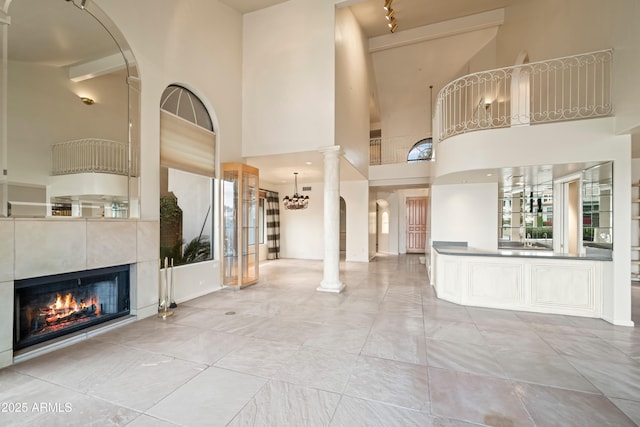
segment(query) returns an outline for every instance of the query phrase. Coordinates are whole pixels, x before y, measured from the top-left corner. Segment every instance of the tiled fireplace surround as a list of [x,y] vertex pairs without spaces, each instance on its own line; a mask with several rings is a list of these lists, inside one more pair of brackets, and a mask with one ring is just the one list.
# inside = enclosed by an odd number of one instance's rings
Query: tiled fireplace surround
[[0,226],[0,368],[13,364],[13,304],[14,280],[127,264],[131,265],[130,276],[131,314],[142,318],[157,313],[158,277],[159,226],[158,221],[82,219],[61,219],[55,218],[41,219],[1,218]]

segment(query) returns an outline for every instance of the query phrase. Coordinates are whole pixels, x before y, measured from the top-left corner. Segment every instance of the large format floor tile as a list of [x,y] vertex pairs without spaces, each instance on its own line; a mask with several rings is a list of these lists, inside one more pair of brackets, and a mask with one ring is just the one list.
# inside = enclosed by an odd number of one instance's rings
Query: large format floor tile
[[[259,283],[238,291],[221,290],[180,304],[171,318],[153,317],[119,326],[101,334],[0,370],[0,419],[0,426],[120,426],[141,427],[262,426],[291,427],[314,426],[350,427],[607,426],[640,426],[640,328],[617,327],[598,319],[465,307],[438,299],[417,256],[380,256],[370,263],[341,263],[341,278],[348,288],[338,295],[315,291],[323,276],[322,262],[285,259],[261,263]],[[640,288],[633,287],[633,318],[640,323]]]

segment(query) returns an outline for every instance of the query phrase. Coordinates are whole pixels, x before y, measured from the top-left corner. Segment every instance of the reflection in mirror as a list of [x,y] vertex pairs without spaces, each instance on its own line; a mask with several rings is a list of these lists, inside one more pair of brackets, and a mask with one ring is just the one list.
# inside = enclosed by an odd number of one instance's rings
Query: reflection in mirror
[[551,180],[537,184],[530,184],[523,182],[517,182],[510,186],[502,187],[499,197],[499,248],[518,248],[552,250],[553,246],[553,186]]
[[133,182],[137,176],[137,150],[130,147],[130,104],[138,104],[130,94],[129,82],[138,74],[132,62],[124,58],[120,35],[113,35],[105,29],[113,26],[110,22],[99,22],[96,17],[104,18],[91,1],[85,2],[42,0],[22,0],[12,2],[8,11],[11,21],[8,31],[6,138],[2,143],[6,149],[3,161],[7,169],[2,188],[2,216],[31,217],[57,216],[122,218],[130,215],[130,192],[137,198],[137,184]]
[[583,246],[591,248],[613,249],[613,166],[612,161],[589,168],[583,171],[582,184],[582,207],[583,217],[582,224]]

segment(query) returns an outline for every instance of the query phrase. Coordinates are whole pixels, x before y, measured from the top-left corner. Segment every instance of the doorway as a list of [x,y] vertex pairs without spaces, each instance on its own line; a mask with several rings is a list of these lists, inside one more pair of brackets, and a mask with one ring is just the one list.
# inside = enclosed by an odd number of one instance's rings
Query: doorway
[[580,253],[580,244],[581,239],[580,234],[580,227],[581,223],[580,218],[580,184],[579,180],[576,180],[565,183],[565,187],[567,196],[566,201],[566,247],[569,254],[575,255]]
[[344,198],[340,197],[340,231],[339,250],[342,255],[346,254],[346,203]]
[[406,253],[425,253],[427,224],[428,197],[408,197],[406,200],[406,227],[407,231],[406,248]]

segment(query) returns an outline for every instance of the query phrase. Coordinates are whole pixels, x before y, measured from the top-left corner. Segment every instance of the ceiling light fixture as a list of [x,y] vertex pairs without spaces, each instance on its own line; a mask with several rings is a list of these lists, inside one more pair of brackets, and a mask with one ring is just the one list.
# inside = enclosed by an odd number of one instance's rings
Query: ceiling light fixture
[[87,97],[80,97],[81,101],[87,105],[91,105],[94,104],[95,101],[91,98]]
[[389,9],[386,14],[386,19],[389,20],[393,17],[395,13],[394,9]]
[[396,31],[397,27],[396,19],[393,17],[392,16],[389,20],[388,25],[390,29],[391,32],[394,33]]
[[384,6],[383,7],[386,12],[385,16],[388,22],[388,26],[392,34],[396,31],[397,27],[397,23],[395,17],[394,18],[395,11],[392,7],[392,0],[385,0]]
[[284,197],[283,201],[285,209],[291,210],[295,210],[306,209],[308,206],[309,196],[302,196],[298,194],[297,177],[298,173],[294,171],[295,184],[294,193],[291,197],[287,196]]

